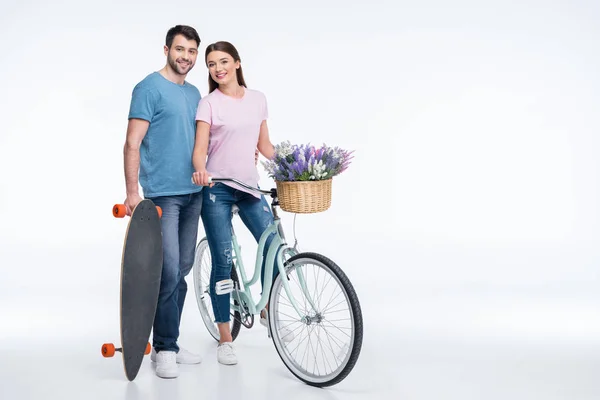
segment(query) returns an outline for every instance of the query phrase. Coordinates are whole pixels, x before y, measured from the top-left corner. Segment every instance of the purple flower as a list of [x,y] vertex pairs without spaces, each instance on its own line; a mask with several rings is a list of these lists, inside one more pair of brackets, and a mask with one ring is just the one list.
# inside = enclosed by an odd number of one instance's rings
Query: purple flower
[[269,176],[279,181],[302,181],[314,179],[328,179],[339,174],[348,168],[352,158],[352,153],[337,147],[332,148],[324,144],[318,148],[310,144],[293,145],[288,141],[275,145],[275,153],[272,159],[262,163]]

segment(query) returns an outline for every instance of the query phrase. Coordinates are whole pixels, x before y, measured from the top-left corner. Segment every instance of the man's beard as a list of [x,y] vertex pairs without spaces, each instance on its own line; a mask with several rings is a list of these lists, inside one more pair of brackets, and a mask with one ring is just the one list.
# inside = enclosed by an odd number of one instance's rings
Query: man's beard
[[189,66],[185,67],[182,67],[179,63],[178,65],[177,60],[175,60],[170,57],[169,57],[168,61],[173,71],[180,75],[185,75],[192,69],[193,65],[190,60],[187,60],[179,58],[180,61],[187,62]]

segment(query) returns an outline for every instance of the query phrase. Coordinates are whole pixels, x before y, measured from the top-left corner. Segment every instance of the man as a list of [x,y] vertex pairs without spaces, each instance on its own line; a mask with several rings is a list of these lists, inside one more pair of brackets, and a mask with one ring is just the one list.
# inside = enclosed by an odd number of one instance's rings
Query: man
[[162,378],[174,378],[179,375],[177,363],[194,364],[201,362],[201,357],[179,347],[177,343],[182,311],[187,289],[185,278],[193,266],[202,201],[201,186],[194,185],[190,179],[193,173],[192,156],[195,138],[195,115],[201,96],[198,89],[185,80],[196,61],[200,39],[195,29],[189,26],[177,25],[167,32],[164,53],[167,58],[165,66],[159,71],[151,73],[135,86],[131,100],[124,155],[126,190],[126,205],[128,216],[142,199],[138,191],[138,184],[142,186],[144,196],[162,208],[163,265],[159,296],[153,328],[153,347],[151,359],[156,362],[156,374]]

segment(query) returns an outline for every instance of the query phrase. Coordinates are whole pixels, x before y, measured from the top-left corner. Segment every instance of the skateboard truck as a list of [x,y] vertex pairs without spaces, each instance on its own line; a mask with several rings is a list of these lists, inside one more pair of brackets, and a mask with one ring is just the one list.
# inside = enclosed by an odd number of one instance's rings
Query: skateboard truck
[[[112,213],[115,218],[124,218],[126,215],[126,206],[123,204],[115,204],[112,209]],[[159,217],[160,218],[162,218],[162,210],[160,206],[156,206]]]
[[[114,344],[110,343],[106,343],[104,344],[103,344],[101,349],[102,355],[106,358],[113,357],[116,351],[117,352],[122,352],[122,348],[115,348]],[[145,350],[144,355],[146,355],[150,354],[151,350],[151,346],[149,342],[148,342]]]

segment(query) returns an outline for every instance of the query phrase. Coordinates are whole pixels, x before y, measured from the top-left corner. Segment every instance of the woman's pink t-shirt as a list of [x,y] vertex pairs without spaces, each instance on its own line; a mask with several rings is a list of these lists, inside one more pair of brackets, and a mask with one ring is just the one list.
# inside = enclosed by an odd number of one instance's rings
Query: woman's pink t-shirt
[[[255,151],[257,147],[261,123],[268,118],[268,112],[266,98],[262,92],[245,88],[243,97],[238,99],[224,94],[218,89],[209,94],[201,99],[197,111],[196,120],[204,121],[210,124],[210,130],[206,169],[213,178],[234,178],[253,187],[258,187],[259,176],[255,163]],[[223,182],[228,185],[259,197],[261,196],[233,183]]]

